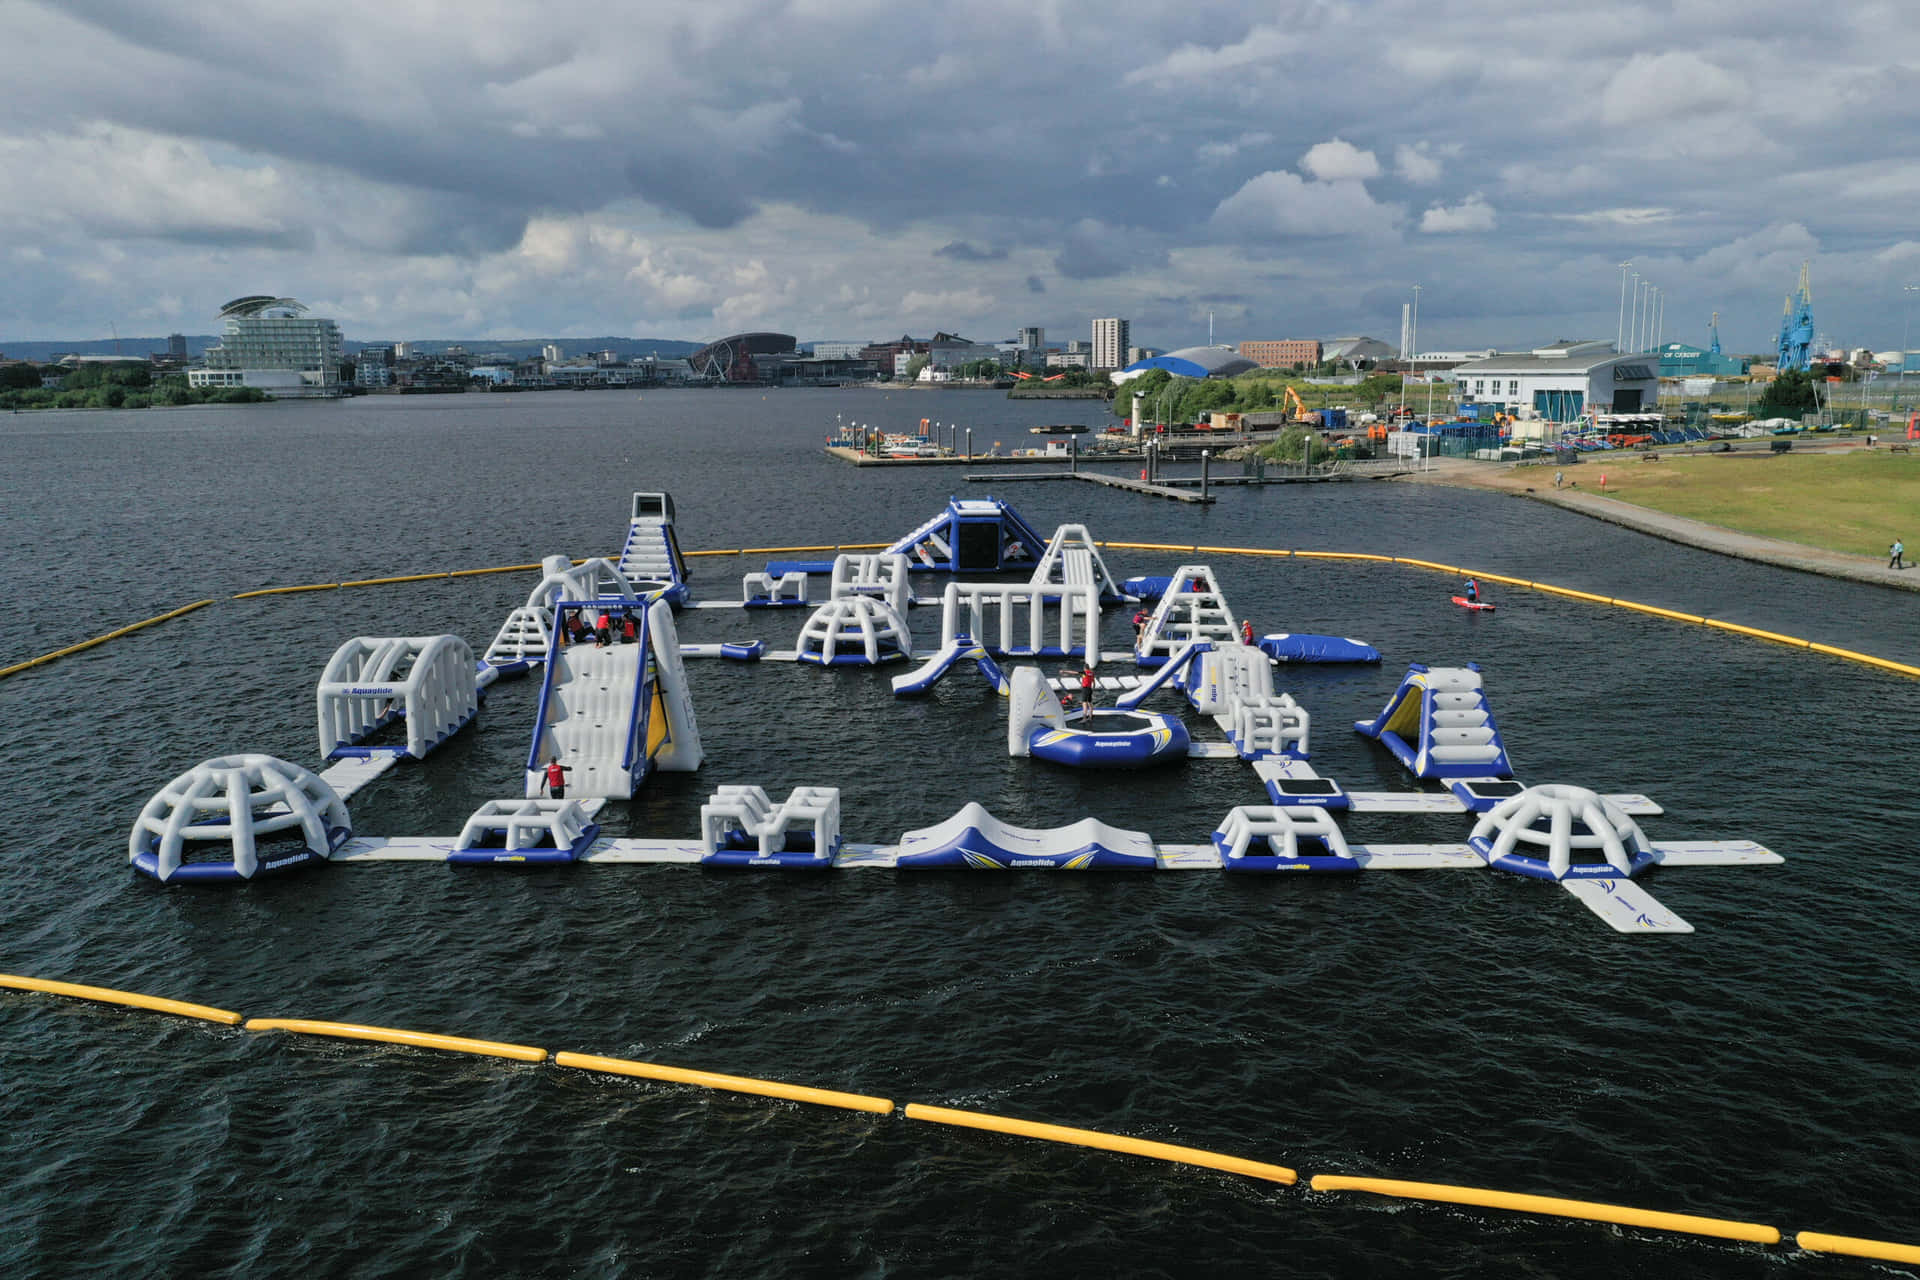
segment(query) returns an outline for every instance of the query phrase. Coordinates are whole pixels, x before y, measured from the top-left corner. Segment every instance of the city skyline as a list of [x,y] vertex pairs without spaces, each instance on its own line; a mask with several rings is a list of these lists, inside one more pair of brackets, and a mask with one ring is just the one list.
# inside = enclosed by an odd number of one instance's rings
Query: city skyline
[[1813,46],[1785,4],[1523,11],[1474,0],[1439,11],[1405,1],[1121,8],[1094,21],[1059,4],[1005,5],[897,22],[875,4],[666,3],[632,11],[474,3],[450,24],[425,11],[299,1],[246,15],[195,2],[155,11],[123,0],[14,1],[0,144],[14,178],[0,194],[0,341],[208,329],[221,301],[257,289],[295,294],[350,332],[502,340],[530,335],[669,334],[695,341],[760,328],[842,340],[944,330],[992,339],[1042,325],[1056,341],[1088,336],[1094,316],[1129,316],[1138,339],[1166,348],[1220,341],[1393,332],[1418,283],[1424,349],[1511,347],[1617,332],[1622,260],[1659,285],[1662,338],[1703,345],[1713,311],[1729,350],[1767,349],[1802,261],[1811,258],[1819,329],[1838,345],[1894,348],[1909,328],[1920,250],[1908,210],[1920,189],[1920,161],[1889,151],[1915,117],[1915,69],[1898,60],[1900,13],[1867,5],[1825,19]]

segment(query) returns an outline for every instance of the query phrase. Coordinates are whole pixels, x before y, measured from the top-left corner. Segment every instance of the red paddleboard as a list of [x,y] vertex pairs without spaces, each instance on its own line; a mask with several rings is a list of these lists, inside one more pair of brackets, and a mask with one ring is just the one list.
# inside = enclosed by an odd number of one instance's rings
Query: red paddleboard
[[1490,612],[1496,610],[1492,603],[1468,601],[1464,596],[1455,596],[1451,598],[1453,603],[1469,610]]

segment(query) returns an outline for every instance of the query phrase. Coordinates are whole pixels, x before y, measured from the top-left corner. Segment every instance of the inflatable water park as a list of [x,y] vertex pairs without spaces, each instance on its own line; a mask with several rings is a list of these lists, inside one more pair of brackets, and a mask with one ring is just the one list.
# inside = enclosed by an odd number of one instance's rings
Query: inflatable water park
[[[694,591],[668,493],[636,492],[614,555],[547,556],[532,587],[479,655],[460,635],[347,637],[316,682],[317,767],[246,752],[198,762],[158,790],[133,822],[127,854],[134,872],[169,885],[236,884],[331,864],[407,861],[522,867],[621,862],[771,870],[1212,871],[1244,876],[1474,869],[1554,882],[1620,933],[1691,933],[1638,879],[1656,868],[1779,864],[1782,856],[1747,839],[1658,841],[1637,822],[1664,812],[1651,797],[1519,779],[1498,725],[1488,671],[1411,661],[1379,712],[1352,725],[1405,771],[1405,789],[1352,790],[1313,767],[1313,716],[1275,677],[1288,664],[1381,663],[1380,650],[1352,637],[1252,632],[1210,564],[1181,564],[1171,575],[1117,579],[1087,527],[1062,523],[1048,537],[1001,499],[957,499],[879,552],[769,562],[714,599]],[[1217,814],[1165,814],[1185,829],[1159,836],[1088,816],[1050,828],[1013,825],[976,800],[906,831],[861,839],[844,831],[840,789],[825,777],[777,796],[748,779],[715,784],[696,830],[639,837],[603,834],[601,811],[634,800],[655,772],[698,772],[704,763],[696,703],[722,696],[733,663],[789,664],[798,680],[847,680],[856,669],[896,666],[891,695],[924,702],[945,680],[978,681],[1004,702],[1007,756],[1025,768],[1082,771],[1245,769],[1248,801]],[[356,831],[348,802],[467,731],[493,683],[513,677],[539,680],[523,768],[449,836],[379,835]],[[1439,843],[1354,843],[1339,824],[1350,813],[1458,821],[1459,838]],[[792,641],[776,648],[757,636],[717,643],[681,643],[675,618],[687,610],[733,611],[748,628],[785,625]],[[1102,650],[1101,619],[1111,610],[1133,612],[1132,646]]]

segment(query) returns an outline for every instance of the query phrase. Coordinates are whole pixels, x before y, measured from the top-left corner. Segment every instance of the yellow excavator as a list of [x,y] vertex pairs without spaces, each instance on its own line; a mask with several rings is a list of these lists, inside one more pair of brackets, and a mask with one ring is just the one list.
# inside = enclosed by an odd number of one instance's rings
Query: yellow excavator
[[1320,418],[1318,414],[1307,410],[1295,388],[1290,384],[1285,387],[1283,404],[1290,404],[1293,409],[1293,422],[1319,424]]

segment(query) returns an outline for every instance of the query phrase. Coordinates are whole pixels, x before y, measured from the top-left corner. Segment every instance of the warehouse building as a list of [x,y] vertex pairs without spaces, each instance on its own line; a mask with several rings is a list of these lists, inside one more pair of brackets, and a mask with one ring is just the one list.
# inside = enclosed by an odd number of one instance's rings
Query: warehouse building
[[1607,341],[1562,341],[1521,353],[1507,353],[1460,364],[1450,372],[1459,402],[1493,406],[1500,412],[1519,415],[1526,411],[1555,423],[1572,421],[1586,411],[1633,413],[1654,411],[1658,405],[1658,368],[1656,357],[1646,354],[1619,355]]

